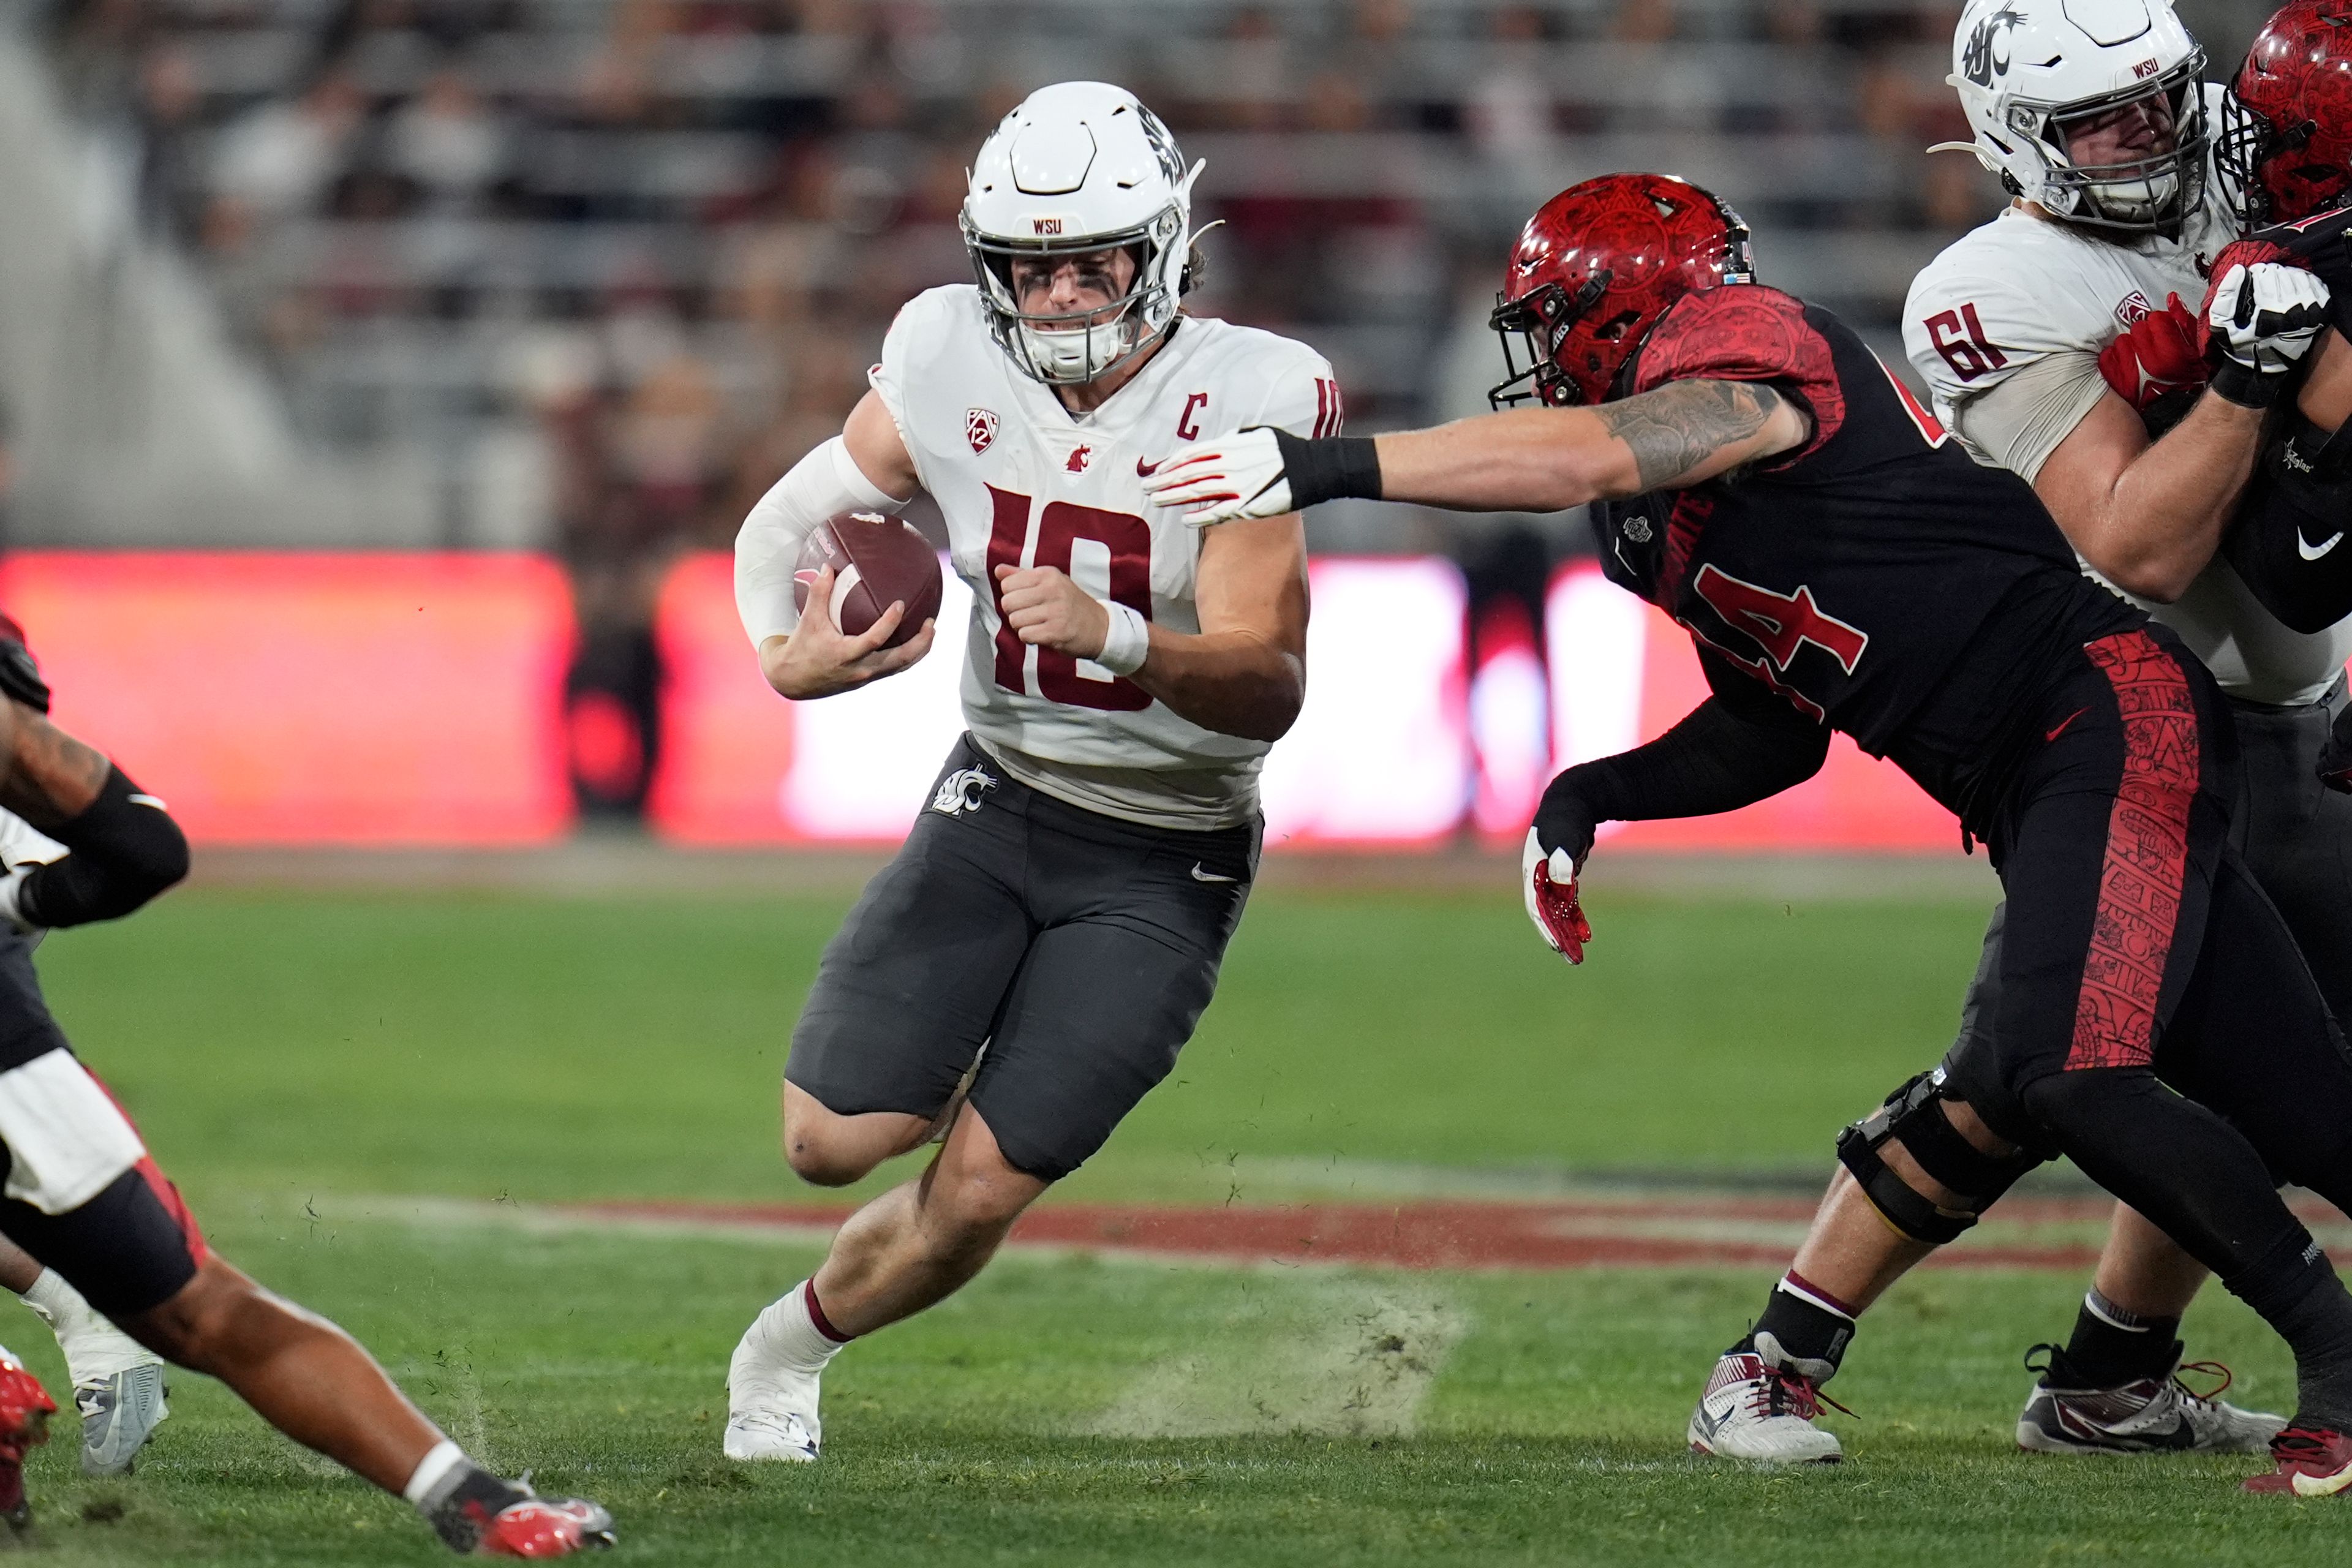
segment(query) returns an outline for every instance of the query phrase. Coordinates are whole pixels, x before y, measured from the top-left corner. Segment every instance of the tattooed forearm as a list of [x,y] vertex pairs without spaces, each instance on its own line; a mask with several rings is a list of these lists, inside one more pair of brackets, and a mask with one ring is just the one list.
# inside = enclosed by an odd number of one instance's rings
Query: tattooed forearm
[[70,820],[90,806],[107,778],[110,765],[108,758],[21,705],[8,704],[11,719],[5,775],[0,778],[0,805],[44,829]]
[[1595,410],[1611,434],[1633,450],[1642,488],[1646,491],[1666,486],[1696,469],[1722,448],[1754,437],[1781,406],[1782,395],[1767,384],[1695,380],[1674,383],[1621,402],[1600,405]]

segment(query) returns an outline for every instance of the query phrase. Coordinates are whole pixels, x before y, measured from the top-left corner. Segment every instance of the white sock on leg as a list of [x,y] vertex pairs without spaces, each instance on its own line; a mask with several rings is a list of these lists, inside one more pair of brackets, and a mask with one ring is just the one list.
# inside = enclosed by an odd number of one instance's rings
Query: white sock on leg
[[803,1280],[762,1311],[755,1326],[772,1361],[787,1370],[810,1373],[820,1373],[846,1342],[834,1337],[819,1328],[808,1304],[813,1281]]
[[122,1332],[96,1310],[57,1272],[45,1268],[22,1298],[26,1306],[52,1328],[67,1362],[71,1381],[77,1388],[100,1383],[119,1373],[160,1362],[157,1356]]

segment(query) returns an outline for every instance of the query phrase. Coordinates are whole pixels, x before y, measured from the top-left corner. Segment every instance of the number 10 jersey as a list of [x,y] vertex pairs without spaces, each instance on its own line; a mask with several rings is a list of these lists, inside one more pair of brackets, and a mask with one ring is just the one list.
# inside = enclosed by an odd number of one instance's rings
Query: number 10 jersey
[[1339,391],[1328,362],[1303,343],[1213,319],[1183,317],[1135,377],[1089,415],[1072,415],[1051,389],[1020,374],[994,339],[974,286],[931,289],[901,309],[869,379],[893,416],[923,484],[947,519],[952,567],[974,591],[961,692],[970,731],[1021,782],[1089,811],[1160,826],[1209,830],[1247,820],[1256,810],[1256,778],[1269,744],[1198,726],[1092,661],[1021,643],[999,611],[996,567],[1059,567],[1089,593],[1128,605],[1171,631],[1197,633],[1196,577],[1202,534],[1144,497],[1141,485],[1158,461],[1182,444],[1250,426],[1275,426],[1304,437],[1338,434],[1342,420]]

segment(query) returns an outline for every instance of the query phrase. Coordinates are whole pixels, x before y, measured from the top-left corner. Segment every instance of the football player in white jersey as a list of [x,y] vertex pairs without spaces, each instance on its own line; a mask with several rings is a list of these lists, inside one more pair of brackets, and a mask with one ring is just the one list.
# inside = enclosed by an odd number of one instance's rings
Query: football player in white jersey
[[[1977,459],[2030,480],[2092,574],[2133,597],[2181,636],[2230,696],[2244,763],[2239,847],[2291,928],[2336,1016],[2352,1017],[2352,800],[2322,788],[2315,766],[2343,695],[2352,622],[2301,633],[2279,622],[2218,554],[2263,441],[2265,415],[2314,342],[2333,356],[2347,345],[2319,326],[2328,293],[2311,274],[2237,250],[2240,192],[2211,172],[2210,124],[2225,106],[2224,89],[2202,83],[2203,54],[2163,0],[2114,0],[2093,10],[1970,0],[1956,32],[1953,77],[1975,134],[1970,150],[2016,198],[2000,216],[1948,247],[1915,281],[1904,313],[1906,348],[1943,420]],[[2037,1156],[2029,1130],[1980,1069],[1997,983],[2001,916],[1997,909],[1952,1052],[1839,1139],[1841,1164],[1802,1247],[1749,1333],[1725,1353],[1690,1427],[1694,1447],[1731,1457],[1785,1462],[1836,1460],[1841,1446],[1779,1393],[1792,1381],[1811,1391],[1836,1371],[1862,1311],[1934,1247],[1957,1237]],[[2070,1454],[2263,1450],[2285,1423],[2195,1394],[2180,1382],[2179,1321],[2206,1272],[2154,1226],[2122,1205],[2069,1342],[2053,1346],[2016,1429],[2024,1448]],[[2207,382],[2205,335],[2220,364]]]
[[740,1460],[814,1460],[820,1449],[819,1373],[842,1344],[941,1300],[982,1268],[1024,1208],[1088,1157],[1168,1070],[1207,1003],[1258,862],[1257,775],[1265,754],[1300,710],[1307,607],[1303,525],[1296,513],[1202,534],[1141,490],[1157,460],[1185,441],[1255,424],[1329,436],[1341,421],[1338,388],[1323,358],[1296,342],[1181,311],[1195,268],[1189,170],[1162,122],[1122,88],[1073,81],[1036,91],[991,134],[975,161],[961,223],[977,282],[928,291],[904,306],[843,436],[803,458],[753,510],[737,542],[738,604],[770,683],[787,699],[816,699],[894,673],[925,654],[931,631],[889,650],[898,606],[862,637],[831,625],[823,575],[796,616],[791,582],[807,530],[845,510],[892,510],[924,489],[947,518],[952,566],[975,590],[961,688],[968,727],[898,857],[875,879],[828,949],[793,1035],[783,1089],[784,1149],[794,1172],[816,1184],[845,1185],[944,1130],[944,1147],[922,1175],[867,1205],[844,1225],[820,1269],[760,1313],[733,1354],[724,1453]]

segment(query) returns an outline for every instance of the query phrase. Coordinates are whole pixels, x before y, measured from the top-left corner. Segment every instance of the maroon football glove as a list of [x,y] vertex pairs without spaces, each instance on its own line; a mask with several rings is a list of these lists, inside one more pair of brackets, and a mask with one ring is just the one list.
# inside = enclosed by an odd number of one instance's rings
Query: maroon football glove
[[2164,395],[2201,388],[2210,375],[2204,359],[2205,329],[2202,322],[2174,292],[2162,310],[2149,312],[2112,341],[2099,354],[2099,367],[2107,385],[2142,413]]
[[1591,940],[1592,931],[1581,909],[1574,861],[1566,848],[1546,852],[1536,829],[1530,828],[1523,854],[1523,894],[1528,913],[1547,943],[1573,964],[1581,964],[1585,944]]

